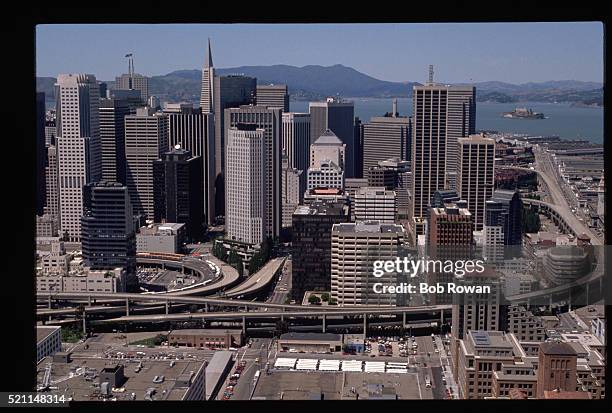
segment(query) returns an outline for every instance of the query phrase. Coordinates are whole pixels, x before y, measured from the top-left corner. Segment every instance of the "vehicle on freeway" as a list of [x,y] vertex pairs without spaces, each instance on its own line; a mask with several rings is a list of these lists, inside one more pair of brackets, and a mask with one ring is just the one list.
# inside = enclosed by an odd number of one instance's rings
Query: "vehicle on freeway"
[[426,388],[430,388],[431,386],[431,382],[429,376],[426,376],[425,378],[425,382]]

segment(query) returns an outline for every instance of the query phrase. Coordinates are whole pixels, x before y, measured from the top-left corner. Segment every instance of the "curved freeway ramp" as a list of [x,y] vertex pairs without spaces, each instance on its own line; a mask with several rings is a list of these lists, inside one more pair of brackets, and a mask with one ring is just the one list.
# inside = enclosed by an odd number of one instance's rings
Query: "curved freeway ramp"
[[[171,291],[155,292],[149,292],[143,294],[154,295],[185,296],[190,295],[210,295],[227,288],[234,286],[239,280],[239,274],[234,268],[212,256],[203,260],[192,258],[184,258],[181,262],[166,260],[159,260],[147,258],[145,263],[163,264],[167,266],[175,266],[180,265],[193,271],[199,272],[202,275],[219,269],[219,276],[210,283],[206,281],[194,285]],[[206,261],[212,263],[212,267]],[[140,262],[145,260],[139,259]]]
[[264,267],[254,274],[249,277],[246,281],[227,291],[223,295],[223,297],[228,298],[237,297],[243,295],[249,295],[258,292],[268,286],[274,279],[278,272],[284,265],[286,259],[285,257],[281,257],[270,260]]

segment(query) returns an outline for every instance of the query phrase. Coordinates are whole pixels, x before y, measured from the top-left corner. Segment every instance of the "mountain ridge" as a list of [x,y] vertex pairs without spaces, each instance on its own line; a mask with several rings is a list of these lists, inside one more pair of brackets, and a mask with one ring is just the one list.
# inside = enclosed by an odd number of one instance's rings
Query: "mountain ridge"
[[[282,64],[264,66],[242,66],[226,68],[215,68],[218,75],[241,74],[257,78],[258,84],[287,84],[292,100],[317,100],[334,95],[349,97],[412,97],[412,86],[422,84],[414,81],[394,82],[377,79],[350,67],[339,64],[329,66],[311,65],[300,67]],[[580,104],[603,105],[603,83],[569,80],[532,82],[517,84],[500,81],[492,81],[469,83],[454,83],[458,85],[473,85],[477,88],[477,101],[513,102],[528,101],[559,102],[568,102]],[[199,102],[201,79],[201,69],[181,69],[162,75],[152,76],[149,85],[150,94],[158,96],[163,100]],[[37,90],[46,92],[50,101],[53,99],[53,84],[56,80],[51,77],[37,77]],[[110,89],[114,86],[114,81],[106,81]]]

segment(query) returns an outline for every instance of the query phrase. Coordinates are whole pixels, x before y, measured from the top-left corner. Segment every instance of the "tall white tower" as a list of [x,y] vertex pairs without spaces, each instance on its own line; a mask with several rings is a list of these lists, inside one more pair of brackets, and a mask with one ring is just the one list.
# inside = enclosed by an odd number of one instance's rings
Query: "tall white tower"
[[212,58],[210,38],[208,41],[207,55],[202,69],[201,96],[200,105],[202,109],[202,113],[210,113],[214,112],[214,68]]
[[88,183],[98,181],[101,176],[101,153],[99,131],[99,88],[95,76],[88,74],[60,74],[57,79],[56,90],[58,177],[58,185],[60,212],[60,234],[67,233],[69,241],[80,242],[80,224],[83,213],[83,186]]

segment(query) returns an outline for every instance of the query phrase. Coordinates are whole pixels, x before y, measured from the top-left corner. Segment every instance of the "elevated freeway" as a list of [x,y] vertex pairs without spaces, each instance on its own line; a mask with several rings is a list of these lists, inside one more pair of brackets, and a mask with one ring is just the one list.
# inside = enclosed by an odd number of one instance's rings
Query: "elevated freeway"
[[267,287],[274,279],[282,268],[286,260],[285,256],[279,258],[275,258],[266,263],[262,269],[251,276],[247,280],[231,289],[226,291],[221,295],[225,298],[229,298],[241,296],[248,296],[256,293]]

